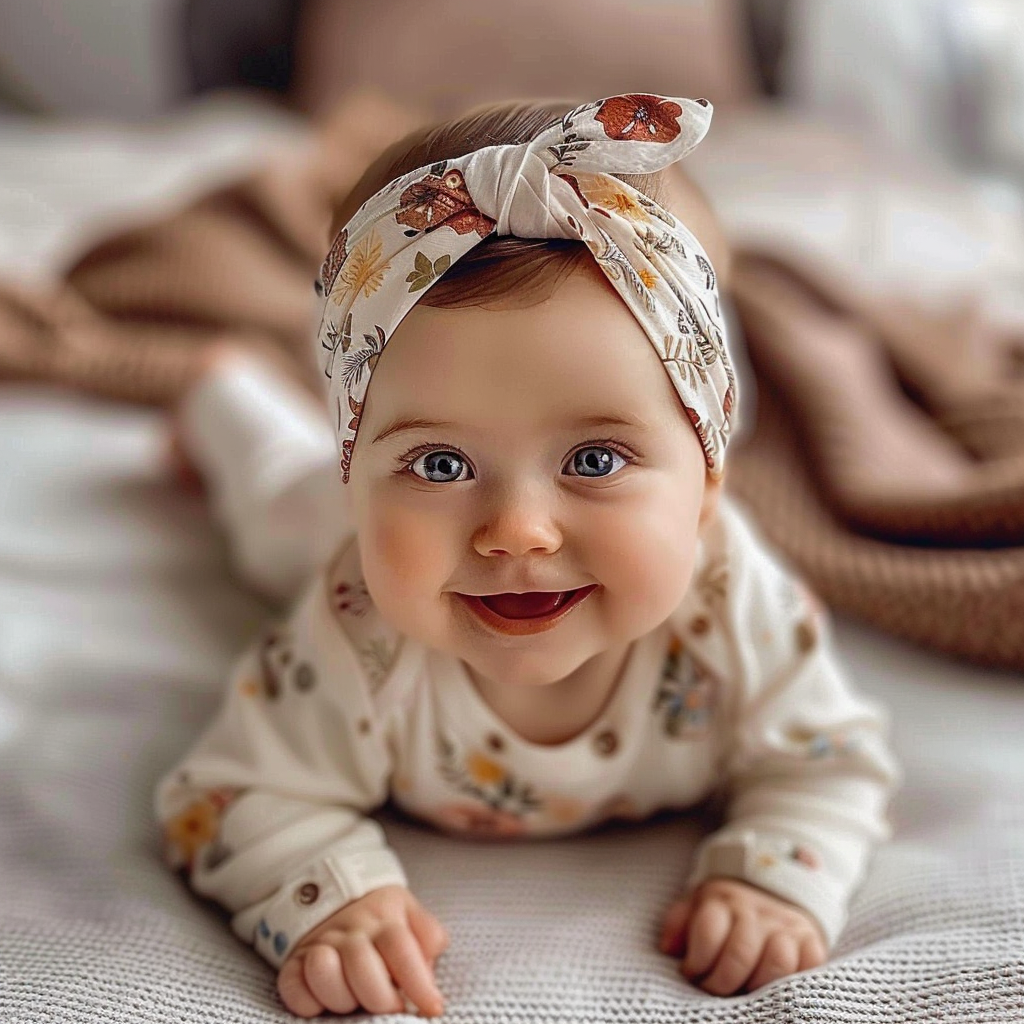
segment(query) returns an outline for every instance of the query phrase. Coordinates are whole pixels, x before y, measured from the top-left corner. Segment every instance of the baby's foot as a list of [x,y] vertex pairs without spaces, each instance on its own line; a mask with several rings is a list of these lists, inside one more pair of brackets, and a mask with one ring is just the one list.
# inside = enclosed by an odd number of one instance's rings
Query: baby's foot
[[198,385],[210,375],[235,361],[251,358],[245,348],[228,342],[216,342],[204,347],[195,362],[195,369],[184,394],[175,407],[170,410],[167,425],[165,460],[172,477],[181,489],[190,494],[199,495],[205,494],[206,489],[202,476],[188,452],[184,441],[180,410],[186,399]]

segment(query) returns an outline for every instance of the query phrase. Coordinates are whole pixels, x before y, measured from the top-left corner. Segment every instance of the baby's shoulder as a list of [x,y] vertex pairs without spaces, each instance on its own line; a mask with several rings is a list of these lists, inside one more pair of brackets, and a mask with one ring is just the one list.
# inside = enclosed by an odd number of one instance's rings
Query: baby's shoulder
[[290,688],[319,692],[326,700],[350,705],[354,701],[376,717],[394,710],[406,688],[402,683],[416,676],[420,648],[383,619],[370,594],[363,576],[357,540],[349,537],[315,575],[287,621],[274,626],[260,644],[260,660],[271,670],[278,689],[283,693]]
[[718,514],[702,538],[701,551],[689,596],[720,609],[721,613],[740,619],[761,614],[795,613],[820,604],[798,573],[758,530],[745,511],[734,502],[723,498]]
[[758,531],[745,512],[730,500],[722,499],[717,516],[704,531],[694,577],[673,623],[691,648],[699,649],[705,656],[743,676],[749,675],[754,662],[767,673],[814,647],[827,624],[824,606]]

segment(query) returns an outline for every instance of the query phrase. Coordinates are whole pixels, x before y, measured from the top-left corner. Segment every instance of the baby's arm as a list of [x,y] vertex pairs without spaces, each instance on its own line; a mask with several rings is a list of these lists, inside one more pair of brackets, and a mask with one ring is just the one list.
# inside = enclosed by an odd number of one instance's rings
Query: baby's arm
[[225,531],[235,568],[244,580],[263,595],[284,604],[293,600],[322,562],[351,531],[346,496],[340,481],[336,444],[326,410],[267,358],[233,346],[214,346],[171,420],[175,457],[196,469],[208,492],[214,517]]
[[[399,987],[425,1011],[439,1012],[440,996],[433,982],[432,963],[447,941],[439,924],[405,889],[405,875],[380,826],[366,815],[387,799],[391,765],[383,720],[349,639],[329,610],[325,574],[319,574],[290,621],[253,645],[235,668],[220,713],[189,754],[160,784],[156,800],[169,864],[184,870],[193,889],[231,911],[233,930],[277,968],[296,962],[281,973],[281,992],[290,1009],[303,1014],[349,1008],[339,982],[368,1010],[385,1013],[397,1007]],[[327,983],[331,962],[336,979]]]
[[730,708],[720,709],[729,723],[723,769],[727,782],[726,824],[701,844],[689,882],[689,893],[668,911],[662,936],[665,951],[686,952],[681,969],[717,995],[755,986],[821,962],[844,926],[848,901],[862,878],[873,846],[889,834],[886,810],[898,773],[885,742],[886,722],[878,707],[849,689],[829,648],[826,616],[759,543],[734,510],[729,510],[728,594],[720,624],[736,654],[735,674],[739,683]]

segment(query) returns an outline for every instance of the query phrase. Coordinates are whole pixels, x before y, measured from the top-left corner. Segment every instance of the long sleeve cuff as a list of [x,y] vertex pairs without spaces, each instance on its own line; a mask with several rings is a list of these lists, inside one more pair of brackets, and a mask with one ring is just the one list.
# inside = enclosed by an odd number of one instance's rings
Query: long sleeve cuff
[[407,886],[407,879],[396,854],[390,849],[373,850],[331,855],[317,859],[298,872],[271,897],[235,915],[231,925],[238,936],[248,942],[275,968],[280,968],[301,939],[342,907],[376,889],[389,885]]
[[812,915],[820,925],[829,948],[833,946],[846,923],[847,885],[825,871],[817,855],[807,847],[779,835],[760,833],[747,829],[710,837],[699,850],[696,862],[688,881],[691,888],[713,877],[735,878],[772,893],[802,908]]

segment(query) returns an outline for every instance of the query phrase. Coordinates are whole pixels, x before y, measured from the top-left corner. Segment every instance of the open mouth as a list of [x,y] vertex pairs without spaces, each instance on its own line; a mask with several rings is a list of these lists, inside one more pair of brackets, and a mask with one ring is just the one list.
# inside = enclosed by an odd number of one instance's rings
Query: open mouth
[[486,595],[458,595],[479,620],[492,629],[508,635],[521,635],[540,632],[552,628],[596,589],[597,584],[568,591],[550,592],[506,593]]

